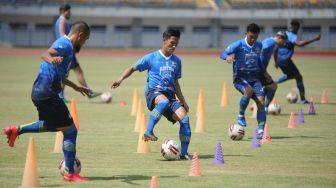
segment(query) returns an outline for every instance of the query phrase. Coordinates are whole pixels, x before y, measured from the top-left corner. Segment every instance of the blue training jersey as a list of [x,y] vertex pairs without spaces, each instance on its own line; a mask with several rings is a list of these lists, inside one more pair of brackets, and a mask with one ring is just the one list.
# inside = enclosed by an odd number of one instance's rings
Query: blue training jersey
[[294,52],[295,42],[296,41],[298,40],[298,36],[294,33],[289,31],[286,31],[287,37],[288,35],[288,40],[285,45],[281,47],[278,49],[277,58],[277,64],[279,65],[290,61],[292,56]]
[[274,51],[276,45],[275,41],[273,37],[271,37],[264,39],[262,42],[262,47],[261,62],[264,67],[265,71],[267,69],[268,65]]
[[262,47],[262,43],[259,41],[257,41],[251,46],[247,43],[246,38],[237,41],[229,45],[224,52],[221,53],[220,58],[225,60],[228,56],[233,54],[235,58],[234,57],[233,68],[234,78],[243,78],[247,81],[255,81],[259,79],[260,72],[264,70],[263,67],[260,62],[260,58]]
[[176,93],[176,88],[175,81],[181,78],[181,60],[174,54],[169,57],[165,57],[160,50],[153,52],[146,55],[139,60],[138,61],[135,66],[137,70],[141,72],[147,70],[147,83],[146,90],[158,90],[167,92],[172,93]]
[[34,100],[45,100],[54,97],[58,97],[58,94],[61,90],[61,81],[65,79],[67,74],[68,74],[73,56],[73,49],[72,44],[69,37],[68,38],[66,35],[56,40],[52,45],[51,48],[57,51],[58,55],[59,56],[63,57],[63,62],[57,65],[48,63],[42,60],[40,65],[40,69],[37,77],[33,85],[31,98]]
[[55,24],[55,34],[57,40],[59,38],[63,36],[60,36],[60,30],[59,32],[60,26],[60,21],[63,19],[65,19],[65,35],[68,35],[70,31],[71,26],[69,21],[63,16],[59,16]]

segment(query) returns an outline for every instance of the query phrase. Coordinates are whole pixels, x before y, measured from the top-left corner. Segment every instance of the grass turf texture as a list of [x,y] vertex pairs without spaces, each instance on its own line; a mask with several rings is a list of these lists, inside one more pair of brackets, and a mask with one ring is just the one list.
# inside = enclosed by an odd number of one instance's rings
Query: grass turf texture
[[[78,134],[77,153],[82,163],[82,175],[90,177],[92,181],[83,183],[64,183],[57,168],[63,154],[52,154],[56,133],[28,134],[22,135],[16,142],[15,148],[11,149],[7,146],[5,136],[1,133],[0,158],[0,187],[18,187],[21,183],[29,136],[34,136],[35,140],[40,178],[40,186],[45,187],[149,187],[151,176],[157,175],[160,187],[265,187],[336,187],[336,166],[335,157],[336,131],[335,126],[336,116],[336,88],[335,75],[336,65],[333,59],[294,59],[303,76],[306,88],[307,97],[313,96],[318,103],[323,89],[328,89],[330,105],[315,104],[317,116],[307,116],[309,105],[287,104],[285,97],[288,92],[296,89],[294,80],[280,85],[276,96],[283,109],[280,116],[268,116],[272,143],[263,145],[259,150],[250,147],[253,130],[257,124],[255,119],[250,118],[251,112],[246,112],[248,126],[244,140],[239,142],[231,141],[228,136],[228,126],[236,121],[240,94],[232,86],[232,67],[216,57],[210,58],[197,58],[183,57],[183,77],[180,83],[184,94],[190,107],[190,114],[191,129],[195,129],[196,120],[195,116],[199,89],[203,87],[205,94],[207,133],[201,134],[193,133],[189,152],[198,151],[203,177],[187,177],[191,162],[187,161],[164,161],[160,153],[161,143],[166,139],[178,140],[179,124],[172,125],[163,117],[154,130],[160,141],[150,143],[152,152],[148,154],[136,154],[138,133],[133,132],[135,118],[130,116],[133,88],[138,87],[143,101],[146,78],[146,73],[136,73],[130,78],[122,83],[121,87],[115,90],[110,90],[110,82],[119,76],[124,69],[135,62],[136,58],[119,58],[80,57],[79,60],[84,70],[89,85],[97,91],[112,91],[113,101],[109,104],[102,104],[99,99],[90,100],[66,87],[66,98],[76,97],[81,129]],[[2,128],[10,124],[17,124],[35,121],[38,116],[30,98],[32,84],[37,75],[40,59],[35,57],[0,57],[0,88],[1,92],[0,109],[0,124]],[[298,125],[298,129],[287,129],[290,111],[296,112],[302,106],[305,120],[304,126]],[[222,141],[225,165],[213,165],[213,158],[217,141]],[[223,108],[219,107],[221,92],[224,80],[228,83],[230,106]],[[272,61],[269,70],[274,79],[281,75],[281,71],[274,68]],[[128,105],[124,108],[117,105],[121,101],[126,101]],[[69,79],[75,80],[73,71]],[[146,115],[150,112],[145,108]]]

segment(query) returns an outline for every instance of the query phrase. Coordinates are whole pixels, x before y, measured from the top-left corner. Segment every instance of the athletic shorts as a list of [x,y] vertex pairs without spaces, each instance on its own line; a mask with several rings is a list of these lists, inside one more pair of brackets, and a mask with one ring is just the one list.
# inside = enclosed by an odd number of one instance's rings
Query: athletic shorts
[[279,66],[283,73],[286,74],[289,79],[293,78],[298,75],[300,75],[300,73],[296,66],[293,62],[292,60],[287,61],[289,62],[283,63],[280,65]]
[[146,97],[147,107],[151,112],[155,107],[155,103],[154,105],[155,99],[156,97],[160,95],[165,95],[169,101],[169,106],[165,112],[161,115],[164,115],[166,118],[168,120],[174,124],[177,121],[173,119],[173,116],[176,110],[183,106],[181,102],[175,98],[175,95],[164,91],[156,90],[149,90],[145,92]]
[[262,86],[266,86],[274,83],[275,82],[271,79],[267,79],[265,75],[264,74],[260,74],[260,78],[259,79]]
[[39,114],[39,120],[43,120],[44,121],[47,128],[47,130],[54,131],[58,128],[65,127],[69,126],[73,124],[73,120],[69,112],[67,107],[63,101],[63,100],[57,97],[53,97],[55,98],[50,98],[45,100],[37,101],[38,100],[33,100],[33,102],[36,107]]
[[237,90],[243,94],[246,89],[246,88],[250,88],[254,91],[253,92],[252,98],[254,99],[258,99],[256,98],[258,97],[264,96],[264,92],[263,87],[260,81],[258,81],[248,82],[242,78],[235,78],[234,81],[234,85]]

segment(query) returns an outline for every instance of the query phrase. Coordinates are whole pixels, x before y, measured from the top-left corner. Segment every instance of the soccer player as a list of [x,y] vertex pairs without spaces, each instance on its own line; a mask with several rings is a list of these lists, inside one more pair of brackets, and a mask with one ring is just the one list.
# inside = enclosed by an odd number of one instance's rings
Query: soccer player
[[297,34],[300,28],[300,23],[296,20],[292,20],[291,22],[291,26],[289,31],[286,31],[287,37],[288,35],[288,40],[284,46],[277,48],[274,54],[275,65],[277,69],[279,66],[280,68],[284,74],[280,78],[279,76],[278,80],[275,82],[279,84],[291,79],[295,79],[297,84],[297,87],[299,91],[301,100],[301,104],[306,104],[310,103],[306,100],[305,95],[305,89],[302,76],[297,68],[291,59],[294,52],[295,45],[296,46],[303,47],[315,41],[316,41],[320,40],[321,36],[321,34],[316,35],[313,39],[307,40],[299,40]]
[[[163,43],[161,49],[148,54],[141,58],[135,65],[128,68],[124,71],[120,77],[112,82],[112,87],[116,88],[128,77],[134,72],[137,71],[141,72],[147,70],[148,79],[147,77],[146,96],[147,106],[151,113],[148,120],[147,129],[143,136],[144,141],[156,141],[159,139],[153,134],[154,127],[162,116],[163,115],[174,124],[177,120],[180,125],[179,135],[181,143],[181,152],[180,159],[191,160],[191,158],[188,154],[188,146],[190,142],[191,133],[188,114],[187,113],[189,109],[188,105],[183,95],[178,81],[181,77],[181,61],[177,56],[173,54],[178,45],[180,37],[180,33],[178,30],[168,29],[163,34]],[[178,100],[174,97],[176,93]]]
[[239,114],[237,120],[238,124],[244,127],[247,126],[245,118],[245,112],[251,97],[256,103],[258,108],[257,112],[258,130],[258,139],[261,139],[263,134],[265,122],[266,122],[266,114],[264,104],[264,95],[263,88],[260,81],[260,74],[264,74],[265,70],[261,64],[260,57],[262,49],[262,44],[260,41],[256,41],[260,32],[260,28],[256,23],[252,23],[247,26],[247,29],[245,35],[246,37],[231,44],[227,47],[225,51],[220,54],[220,58],[227,61],[228,64],[233,64],[233,82],[236,89],[244,95],[240,98],[240,103]]
[[[68,34],[71,26],[69,20],[71,16],[71,7],[69,4],[65,4],[60,6],[59,11],[60,15],[57,20],[55,24],[55,33],[56,39]],[[84,75],[83,71],[75,55],[75,53],[79,53],[80,49],[80,47],[78,47],[74,52],[73,58],[71,63],[70,68],[74,71],[78,81],[82,86],[89,88],[85,78]],[[89,93],[88,98],[93,98],[98,96],[102,94],[101,93],[93,91]],[[64,94],[64,86],[66,85],[62,85],[62,89],[59,95],[65,102],[69,102],[65,99]]]
[[49,49],[42,54],[42,61],[38,75],[33,85],[31,97],[33,102],[36,107],[39,114],[39,120],[35,122],[18,126],[9,126],[4,129],[4,132],[7,136],[9,146],[14,147],[15,140],[20,135],[26,133],[34,133],[49,132],[62,131],[64,136],[63,145],[63,150],[66,169],[66,172],[63,177],[65,181],[87,181],[88,179],[80,176],[78,173],[74,173],[74,164],[76,156],[76,147],[77,129],[73,122],[73,120],[63,100],[59,97],[59,93],[61,90],[61,82],[84,95],[87,95],[91,92],[88,88],[79,86],[68,80],[66,76],[69,71],[69,66],[73,57],[73,50],[82,46],[89,37],[90,33],[90,28],[84,21],[74,23],[70,30],[69,35],[65,35],[56,40]]
[[[262,41],[262,47],[261,62],[264,67],[263,69],[267,70],[268,65],[276,46],[280,46],[284,44],[287,40],[288,39],[286,33],[282,31],[279,31],[275,36],[267,38]],[[264,86],[265,100],[265,110],[267,111],[268,107],[272,100],[275,94],[277,88],[277,84],[273,81],[272,77],[269,75],[267,71],[265,72],[266,73],[261,75],[260,80],[261,84]]]

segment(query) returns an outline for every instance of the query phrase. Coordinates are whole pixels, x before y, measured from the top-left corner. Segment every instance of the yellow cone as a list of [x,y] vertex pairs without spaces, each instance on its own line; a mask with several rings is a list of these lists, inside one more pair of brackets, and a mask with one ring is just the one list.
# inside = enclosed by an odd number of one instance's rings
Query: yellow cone
[[147,124],[147,120],[145,114],[142,114],[141,120],[141,124],[140,129],[138,141],[137,153],[149,153],[151,152],[149,142],[146,142],[142,139],[145,131],[146,131]]
[[31,188],[32,187],[39,187],[39,183],[37,162],[36,158],[35,145],[33,137],[30,137],[27,153],[25,167],[22,182],[21,187],[25,188],[27,187]]
[[205,115],[205,108],[204,93],[202,89],[201,88],[199,95],[199,97],[197,109],[197,114],[196,127],[195,132],[197,133],[201,133],[206,132]]
[[228,90],[226,82],[224,82],[222,93],[221,100],[221,107],[225,107],[229,104],[228,97]]
[[54,147],[53,153],[62,153],[63,138],[64,136],[63,137],[63,133],[62,131],[58,131],[56,134],[55,142]]
[[78,131],[80,128],[79,120],[78,119],[78,115],[77,111],[76,102],[75,98],[72,98],[71,104],[71,108],[70,113],[73,119],[74,123],[77,128]]
[[135,88],[133,92],[132,108],[131,115],[131,116],[135,116],[137,115],[137,111],[139,100],[139,94],[137,88]]
[[200,114],[203,109],[204,111],[204,93],[203,89],[200,89],[198,97],[197,109],[196,116],[200,116],[198,115]]
[[137,108],[138,106],[137,112],[136,119],[135,123],[134,132],[138,132],[140,131],[141,121],[142,115],[144,112],[142,105],[142,102],[140,98],[138,101],[138,103]]

